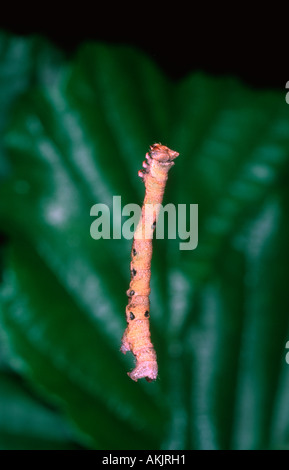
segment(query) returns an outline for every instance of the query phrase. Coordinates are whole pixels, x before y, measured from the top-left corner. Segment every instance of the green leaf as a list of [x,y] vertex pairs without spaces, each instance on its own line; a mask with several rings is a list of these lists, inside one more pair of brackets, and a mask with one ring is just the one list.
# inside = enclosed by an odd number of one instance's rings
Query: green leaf
[[12,109],[17,98],[27,91],[31,87],[44,84],[49,85],[55,80],[61,68],[62,60],[62,54],[57,50],[52,47],[49,43],[38,37],[21,38],[5,32],[0,32],[0,106],[1,110],[0,119],[0,179],[9,171],[9,163],[5,155],[5,150],[3,147],[3,135],[9,123]]
[[[146,56],[129,47],[88,44],[82,47],[75,58],[57,71],[45,64],[53,77],[19,99],[5,141],[11,170],[0,190],[0,218],[10,241],[1,293],[1,322],[13,359],[8,363],[59,409],[74,428],[79,445],[102,449],[251,449],[288,446],[288,415],[284,416],[288,370],[285,360],[285,345],[289,336],[286,289],[288,241],[288,174],[284,173],[289,156],[289,115],[284,96],[277,92],[252,90],[233,78],[213,78],[198,72],[178,84],[172,84]],[[121,355],[119,348],[125,325],[126,290],[129,284],[130,239],[92,239],[90,235],[90,208],[97,203],[107,204],[113,210],[113,196],[121,196],[122,207],[128,203],[142,203],[144,188],[137,174],[149,145],[158,140],[181,153],[170,175],[164,203],[199,204],[199,243],[196,251],[179,250],[179,240],[155,240],[152,268],[151,321],[152,335],[159,361],[159,378],[155,383],[133,382],[125,374],[133,366],[132,358]]]
[[63,420],[55,411],[50,409],[48,406],[40,405],[38,397],[33,396],[24,384],[16,376],[1,370],[0,375],[1,386],[0,391],[0,450],[9,449],[13,450],[24,449],[75,449],[79,448],[73,441],[74,436],[69,428]]

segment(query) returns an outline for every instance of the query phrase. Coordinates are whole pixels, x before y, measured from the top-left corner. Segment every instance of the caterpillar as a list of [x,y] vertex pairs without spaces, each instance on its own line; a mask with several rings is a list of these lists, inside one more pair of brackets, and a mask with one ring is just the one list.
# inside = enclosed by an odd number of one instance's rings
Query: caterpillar
[[140,218],[134,234],[131,255],[130,271],[131,277],[129,288],[127,291],[128,301],[126,312],[127,327],[122,338],[121,352],[125,354],[130,350],[136,358],[136,366],[128,375],[132,380],[136,381],[141,378],[145,378],[149,382],[157,379],[158,369],[156,353],[152,343],[149,324],[150,310],[150,304],[149,300],[150,290],[152,248],[152,239],[158,216],[158,212],[155,208],[162,203],[164,193],[169,170],[174,164],[173,160],[180,154],[161,144],[150,145],[150,151],[145,155],[146,159],[143,163],[143,169],[138,172],[145,185],[145,195]]

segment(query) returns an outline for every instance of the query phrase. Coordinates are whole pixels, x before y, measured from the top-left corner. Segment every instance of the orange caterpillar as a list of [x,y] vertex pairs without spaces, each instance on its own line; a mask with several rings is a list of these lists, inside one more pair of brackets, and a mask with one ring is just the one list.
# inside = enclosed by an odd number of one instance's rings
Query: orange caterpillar
[[135,381],[143,377],[149,382],[157,378],[158,368],[156,354],[150,338],[149,319],[150,305],[149,301],[151,269],[152,247],[152,239],[157,220],[158,214],[154,207],[155,204],[161,204],[162,202],[169,169],[174,165],[173,161],[179,154],[160,144],[155,144],[150,147],[150,152],[146,154],[146,161],[142,162],[144,170],[139,171],[139,176],[143,179],[146,191],[140,220],[135,231],[131,254],[131,262],[130,266],[131,274],[131,279],[129,288],[127,292],[129,299],[126,309],[126,313],[127,327],[123,336],[121,350],[124,354],[128,351],[132,352],[136,359],[136,366],[134,370],[127,374]]

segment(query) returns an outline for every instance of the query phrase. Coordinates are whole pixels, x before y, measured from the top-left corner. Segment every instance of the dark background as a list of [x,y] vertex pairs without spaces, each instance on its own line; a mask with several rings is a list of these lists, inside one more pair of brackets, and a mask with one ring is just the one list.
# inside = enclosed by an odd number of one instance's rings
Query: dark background
[[49,7],[44,3],[41,11],[21,12],[17,9],[17,15],[1,13],[0,28],[19,35],[39,34],[49,39],[70,56],[83,41],[102,41],[108,43],[123,43],[133,45],[145,51],[172,79],[177,80],[196,70],[202,70],[214,75],[233,75],[255,88],[272,88],[284,89],[289,76],[287,56],[288,28],[286,24],[287,13],[285,7],[281,8],[261,5],[255,12],[252,6],[248,7],[235,2],[230,8],[220,5],[212,7],[212,4],[188,4],[187,10],[172,4],[161,9],[150,8],[145,4],[133,5],[126,10],[124,5],[117,7],[112,3],[108,7],[95,5],[96,9],[90,11],[84,6],[77,11],[71,7],[60,16],[61,10]]

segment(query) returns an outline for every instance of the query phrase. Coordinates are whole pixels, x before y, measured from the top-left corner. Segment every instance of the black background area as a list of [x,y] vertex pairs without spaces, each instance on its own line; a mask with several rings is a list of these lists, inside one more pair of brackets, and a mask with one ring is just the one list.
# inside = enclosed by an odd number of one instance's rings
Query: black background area
[[200,4],[187,2],[185,8],[173,3],[165,4],[156,10],[157,3],[152,7],[145,3],[130,3],[128,7],[118,3],[102,4],[96,4],[88,10],[85,4],[80,3],[63,8],[41,3],[41,9],[21,12],[16,8],[15,14],[2,14],[0,20],[0,29],[20,35],[41,34],[66,52],[68,56],[74,53],[80,44],[87,41],[100,41],[113,44],[120,43],[131,45],[144,51],[174,80],[181,79],[191,72],[201,70],[214,75],[230,75],[238,77],[245,83],[254,88],[276,88],[284,90],[289,77],[288,52],[288,27],[286,23],[287,13],[284,7],[262,5],[254,13],[253,4],[245,6],[236,2],[221,8],[219,4],[214,7],[215,3],[204,3]]

